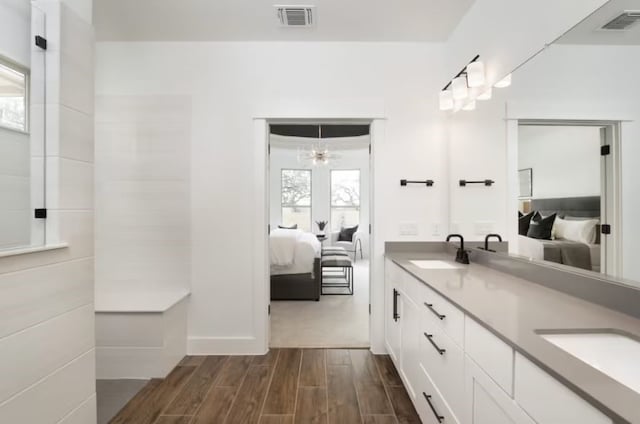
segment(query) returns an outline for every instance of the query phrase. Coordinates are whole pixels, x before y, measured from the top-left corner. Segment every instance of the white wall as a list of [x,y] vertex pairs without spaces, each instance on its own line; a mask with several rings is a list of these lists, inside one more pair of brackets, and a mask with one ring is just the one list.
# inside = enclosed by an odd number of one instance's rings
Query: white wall
[[[315,222],[322,220],[330,221],[330,180],[331,170],[360,170],[360,219],[359,228],[368,231],[370,211],[369,204],[369,167],[370,157],[368,147],[357,149],[341,150],[338,146],[329,150],[340,157],[334,160],[325,166],[313,166],[308,163],[299,163],[296,149],[279,148],[272,145],[270,157],[270,221],[272,229],[282,224],[281,215],[281,170],[286,169],[310,169],[312,173],[312,232],[316,233],[320,232]],[[324,231],[331,232],[331,222]]]
[[[47,9],[47,37],[51,44],[46,56],[48,73],[47,100],[48,120],[46,125],[47,139],[47,172],[47,192],[48,202],[47,235],[50,243],[68,242],[67,248],[0,258],[0,359],[2,364],[0,386],[0,423],[31,423],[52,422],[68,424],[80,422],[90,424],[95,422],[95,365],[93,315],[93,138],[92,122],[93,104],[92,84],[93,62],[93,32],[90,22],[82,19],[56,1],[36,2],[37,6]],[[15,38],[0,37],[0,45]]]
[[532,168],[533,182],[533,192],[531,196],[535,199],[592,196],[600,196],[600,153],[601,137],[599,127],[579,126],[524,126],[520,125],[518,133],[518,169]]
[[[640,197],[637,191],[637,182],[640,178],[637,160],[640,156],[640,145],[637,141],[640,134],[639,111],[637,99],[640,95],[635,79],[640,70],[639,47],[625,46],[553,45],[514,74],[514,83],[508,90],[494,91],[498,96],[487,102],[479,103],[478,111],[456,114],[452,120],[452,167],[472,162],[481,171],[488,174],[495,172],[502,173],[502,182],[515,177],[516,167],[512,167],[513,175],[508,174],[506,133],[512,120],[524,119],[603,120],[622,120],[621,142],[623,253],[623,278],[640,281],[640,269],[634,260],[635,242],[640,236],[640,228],[635,217],[640,209]],[[516,228],[515,215],[504,211],[515,210],[508,189],[497,194],[492,200],[491,211],[487,215],[496,221],[496,230],[508,232]],[[469,223],[476,219],[476,212],[459,213],[455,219]],[[466,211],[472,211],[472,202],[465,203]],[[474,157],[467,153],[470,147],[478,154]]]
[[96,296],[115,298],[114,293],[121,293],[123,303],[137,294],[188,290],[190,278],[190,165],[191,101],[189,96],[173,95],[124,96],[97,96],[96,104]]
[[[441,239],[445,234],[431,235],[434,224],[446,227],[448,212],[447,205],[446,139],[436,102],[439,83],[443,78],[442,68],[443,50],[439,45],[403,43],[97,43],[97,95],[185,95],[192,99],[191,143],[191,278],[192,290],[189,325],[190,348],[197,346],[200,352],[255,351],[254,314],[264,313],[253,308],[253,267],[260,260],[251,256],[254,236],[266,229],[252,227],[256,192],[254,171],[261,168],[253,163],[255,154],[253,118],[265,116],[286,105],[297,105],[308,112],[319,105],[330,105],[336,112],[348,104],[380,104],[387,119],[385,144],[373,147],[380,159],[376,169],[376,202],[380,202],[374,232],[383,240],[416,240]],[[436,180],[434,188],[400,187],[401,178]],[[415,222],[419,232],[414,236],[399,236],[399,222]],[[381,334],[373,338],[374,348],[383,352]]]

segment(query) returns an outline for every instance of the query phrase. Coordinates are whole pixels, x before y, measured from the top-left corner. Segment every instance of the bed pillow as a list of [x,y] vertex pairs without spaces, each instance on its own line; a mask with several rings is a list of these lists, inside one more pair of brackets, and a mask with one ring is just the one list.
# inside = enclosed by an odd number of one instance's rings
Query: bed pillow
[[281,229],[297,229],[299,225],[295,224],[291,226],[288,226],[278,225],[278,228]]
[[557,218],[554,226],[555,238],[589,244],[595,244],[597,237],[597,228],[599,220],[595,219],[581,220],[569,220]]
[[556,215],[555,213],[549,216],[543,218],[539,213],[536,213],[531,220],[529,228],[527,233],[527,237],[538,239],[551,240],[552,238],[552,232]]
[[358,227],[358,225],[356,225],[356,226],[348,228],[343,228],[341,229],[338,237],[338,241],[342,241],[351,242],[353,241],[353,234],[357,231]]
[[531,221],[535,213],[536,212],[531,212],[525,215],[519,216],[518,222],[519,226],[519,235],[521,235],[526,236],[528,232],[530,224]]

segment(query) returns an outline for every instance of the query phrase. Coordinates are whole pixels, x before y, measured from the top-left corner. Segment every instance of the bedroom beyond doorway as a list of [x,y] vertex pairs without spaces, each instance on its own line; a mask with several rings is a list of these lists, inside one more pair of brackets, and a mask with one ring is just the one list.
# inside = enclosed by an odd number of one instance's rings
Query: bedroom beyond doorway
[[328,348],[369,346],[370,253],[370,194],[371,190],[370,131],[368,123],[304,123],[271,124],[269,138],[269,190],[270,324],[270,347],[321,347]]

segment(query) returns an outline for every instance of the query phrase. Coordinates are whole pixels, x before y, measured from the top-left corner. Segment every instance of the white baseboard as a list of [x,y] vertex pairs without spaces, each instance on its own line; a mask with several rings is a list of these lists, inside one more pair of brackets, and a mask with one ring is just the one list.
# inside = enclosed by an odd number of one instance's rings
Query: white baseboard
[[189,355],[261,355],[266,353],[265,346],[254,337],[189,337],[187,344],[187,351]]

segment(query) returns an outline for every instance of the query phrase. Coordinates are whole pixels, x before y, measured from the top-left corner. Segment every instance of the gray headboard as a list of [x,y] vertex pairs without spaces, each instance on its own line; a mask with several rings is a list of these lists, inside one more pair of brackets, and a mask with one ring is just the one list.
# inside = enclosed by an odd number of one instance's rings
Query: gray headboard
[[551,199],[531,199],[531,210],[538,211],[545,216],[555,213],[560,217],[568,216],[589,218],[594,217],[600,217],[600,196],[590,196],[586,197],[557,198]]

